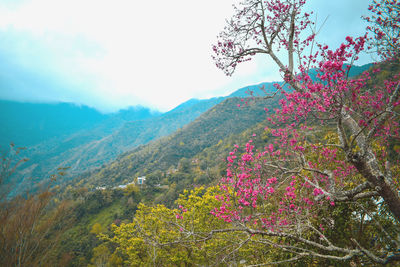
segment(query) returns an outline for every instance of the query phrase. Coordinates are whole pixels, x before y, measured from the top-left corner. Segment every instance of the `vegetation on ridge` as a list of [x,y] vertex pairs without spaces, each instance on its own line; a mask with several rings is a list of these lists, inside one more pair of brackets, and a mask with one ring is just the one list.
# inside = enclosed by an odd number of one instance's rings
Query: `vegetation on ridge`
[[[13,198],[3,193],[0,202],[0,220],[4,222],[0,234],[1,264],[23,266],[189,266],[193,265],[216,266],[258,266],[262,265],[327,266],[396,265],[400,260],[399,222],[400,218],[400,153],[400,107],[399,21],[400,5],[399,1],[373,0],[370,7],[373,16],[368,18],[370,37],[366,35],[357,38],[347,37],[339,48],[333,50],[322,44],[317,44],[309,14],[302,11],[306,0],[244,0],[235,10],[235,14],[219,37],[219,41],[214,47],[214,58],[218,66],[229,75],[233,73],[237,65],[254,57],[257,53],[269,56],[280,67],[284,82],[275,84],[275,98],[226,99],[171,135],[123,153],[113,162],[69,181],[63,180],[37,194],[28,194]],[[382,61],[355,77],[351,77],[351,66],[362,50],[378,49],[377,54]],[[12,146],[10,157],[2,156],[1,183],[24,159],[19,158],[19,150]],[[137,176],[147,176],[144,184],[132,183]],[[275,49],[285,49],[289,58],[281,58]],[[183,112],[192,101],[178,108],[176,112]],[[52,176],[50,180],[57,180],[59,176]]]

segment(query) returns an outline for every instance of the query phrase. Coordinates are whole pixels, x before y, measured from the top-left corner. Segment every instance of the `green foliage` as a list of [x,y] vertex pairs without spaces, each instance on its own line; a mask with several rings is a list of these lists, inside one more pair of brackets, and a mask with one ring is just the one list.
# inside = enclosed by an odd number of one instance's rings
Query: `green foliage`
[[25,197],[19,196],[9,200],[4,201],[0,201],[0,266],[41,266],[49,264],[56,261],[57,257],[54,252],[60,245],[60,237],[69,226],[71,222],[67,215],[70,209],[69,203],[65,202],[53,202],[53,194],[47,190],[40,193],[29,195]]
[[[255,102],[248,105],[244,105],[240,108],[236,105],[244,103],[240,99],[236,98],[230,98],[210,109],[193,122],[169,136],[144,146],[141,146],[128,153],[123,154],[113,163],[92,173],[88,173],[79,179],[84,179],[85,184],[96,186],[111,185],[110,180],[113,184],[120,183],[127,177],[133,177],[144,174],[147,175],[159,171],[166,173],[170,166],[174,166],[178,168],[178,162],[183,158],[190,159],[208,147],[215,145],[221,140],[233,135],[238,134],[247,129],[264,120],[264,112],[263,107],[272,103],[266,100],[260,99],[248,100]],[[188,171],[180,169],[181,172]]]
[[[191,122],[208,109],[223,100],[223,98],[214,98],[205,100],[194,100],[180,106],[171,111],[164,114],[153,112],[146,108],[139,107],[122,110],[115,114],[102,115],[98,113],[90,115],[93,110],[82,109],[66,104],[59,104],[67,107],[63,116],[58,112],[52,112],[51,104],[48,113],[38,112],[35,116],[39,118],[28,120],[31,130],[23,130],[17,134],[29,132],[33,135],[37,135],[38,130],[45,138],[42,142],[27,150],[25,155],[32,159],[28,163],[23,165],[19,172],[12,177],[18,186],[15,190],[20,193],[27,187],[33,185],[25,183],[24,178],[33,178],[36,183],[44,180],[48,173],[54,173],[59,166],[74,166],[69,171],[67,177],[71,178],[116,159],[120,154],[136,147],[172,133],[181,127]],[[53,125],[59,125],[56,136],[46,134],[47,128],[55,129]],[[53,122],[53,120],[45,120],[49,116],[59,119],[66,115],[67,118],[61,122]],[[16,108],[12,107],[12,111],[3,113],[12,119]],[[44,120],[45,129],[38,129],[38,120]],[[8,110],[7,105],[0,104],[0,109]],[[66,183],[68,179],[59,179],[57,183]],[[26,104],[36,108],[40,109],[40,105]],[[65,114],[69,114],[68,110],[73,114],[69,117]],[[7,117],[0,121],[9,121]],[[60,123],[67,123],[63,128]],[[55,110],[61,108],[56,105]],[[10,129],[6,127],[0,130]],[[71,127],[76,125],[77,129]],[[96,121],[97,116],[101,116]],[[33,121],[35,125],[30,125]],[[123,179],[113,182],[119,182]],[[93,117],[93,121],[89,118]]]
[[111,255],[110,251],[109,251],[108,247],[103,244],[101,244],[93,249],[93,255],[91,261],[92,264],[93,262],[93,265],[87,265],[90,266],[104,266],[104,267],[108,265],[109,258]]
[[101,233],[102,232],[102,228],[101,224],[97,223],[95,223],[95,225],[94,223],[90,232],[91,233],[97,235]]
[[[193,122],[169,136],[134,149],[119,156],[117,160],[108,165],[79,177],[60,189],[59,199],[69,199],[72,208],[65,212],[64,216],[74,220],[73,226],[64,232],[51,232],[50,241],[61,240],[60,244],[49,249],[51,255],[50,266],[136,266],[157,265],[161,266],[192,265],[216,266],[252,264],[268,261],[276,261],[288,259],[292,255],[266,243],[255,236],[232,231],[213,232],[213,230],[225,230],[231,226],[213,216],[209,212],[220,206],[215,197],[220,194],[217,187],[203,188],[198,185],[215,185],[226,172],[226,157],[235,144],[243,144],[252,138],[255,146],[261,148],[272,137],[268,130],[264,130],[264,107],[273,108],[277,100],[267,101],[258,98],[246,99],[253,103],[246,105],[240,99],[232,98],[212,108]],[[363,207],[339,204],[321,213],[321,217],[326,218],[327,236],[339,244],[348,245],[352,236],[359,235],[360,244],[368,247],[372,241],[379,245],[386,240],[376,233],[371,218],[390,231],[393,226],[392,219],[377,202],[365,202]],[[103,164],[96,156],[99,151],[107,151],[107,157],[115,157],[120,150],[108,151],[114,145],[127,148],[166,134],[192,120],[209,107],[223,99],[215,99],[210,102],[198,102],[190,115],[180,117],[180,122],[174,122],[176,113],[182,115],[189,112],[184,105],[176,109],[174,114],[164,115],[165,124],[160,124],[161,119],[146,127],[144,122],[126,123],[114,137],[119,140],[101,144],[83,153],[90,164]],[[115,186],[131,182],[135,177],[146,175],[146,185],[139,187],[130,184],[124,189],[110,189]],[[297,262],[299,266],[335,265],[333,261],[306,260]],[[320,132],[308,137],[308,142],[315,143],[326,135],[328,128],[321,128]],[[56,156],[68,145],[76,145],[85,140],[84,136],[54,149]],[[133,142],[129,139],[131,134],[140,134],[140,138]],[[95,190],[96,186],[108,186],[107,190]],[[352,189],[355,183],[350,182],[342,185]],[[310,155],[309,160],[317,161],[317,155]],[[393,172],[400,172],[399,166],[393,166]],[[332,142],[336,143],[335,136],[328,135]],[[95,235],[101,236],[107,243],[101,242]],[[393,149],[400,145],[393,140]],[[280,238],[269,240],[280,243]],[[43,219],[52,217],[49,213]],[[188,211],[183,212],[179,205]],[[354,177],[355,182],[360,177]],[[178,220],[177,215],[183,216]]]
[[230,232],[224,232],[212,234],[210,230],[222,229],[226,228],[226,223],[209,214],[219,204],[215,197],[220,193],[218,187],[212,187],[206,190],[201,187],[191,191],[185,191],[176,202],[180,209],[170,209],[162,205],[150,207],[140,203],[133,222],[112,227],[113,236],[99,235],[105,240],[117,245],[116,253],[120,254],[125,260],[125,264],[129,266],[154,265],[159,266],[203,264],[204,265],[215,265],[219,262],[236,262],[243,257],[252,253],[248,246],[244,244],[243,249],[235,250],[235,254],[227,254],[221,249],[231,247],[241,238],[241,234]]

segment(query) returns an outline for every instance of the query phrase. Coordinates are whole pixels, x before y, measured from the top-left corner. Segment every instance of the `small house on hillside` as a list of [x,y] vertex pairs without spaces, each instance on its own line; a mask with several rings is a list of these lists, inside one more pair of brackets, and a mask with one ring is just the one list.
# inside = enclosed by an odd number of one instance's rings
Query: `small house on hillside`
[[140,176],[142,177],[138,177],[137,180],[137,184],[139,185],[143,185],[145,183],[146,177],[144,176]]

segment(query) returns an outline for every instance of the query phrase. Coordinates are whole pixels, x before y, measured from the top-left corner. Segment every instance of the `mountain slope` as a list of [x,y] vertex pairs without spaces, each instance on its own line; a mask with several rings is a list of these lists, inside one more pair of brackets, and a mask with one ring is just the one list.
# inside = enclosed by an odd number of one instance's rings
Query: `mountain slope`
[[57,168],[62,167],[69,167],[68,173],[68,177],[79,174],[83,172],[102,165],[114,159],[120,154],[142,144],[169,134],[192,121],[205,111],[223,100],[223,98],[214,98],[205,100],[191,100],[164,114],[140,120],[124,121],[124,119],[134,119],[134,116],[122,112],[110,117],[95,127],[77,132],[61,139],[55,138],[51,140],[37,145],[27,150],[26,155],[31,159],[24,164],[14,176],[14,181],[18,186],[15,192],[23,190],[26,187],[33,181],[42,181],[51,174],[57,172]]
[[[276,89],[273,84],[278,84],[283,85],[282,81],[279,82],[266,82],[255,85],[252,85],[241,88],[237,90],[228,96],[229,97],[248,97],[250,94],[255,96],[259,96],[261,97],[267,95],[265,94],[270,94],[275,93]],[[349,73],[349,77],[353,77],[356,76],[369,69],[374,65],[372,64],[366,64],[364,65],[358,66],[354,65],[352,66]],[[311,70],[311,77],[315,78],[316,76],[316,72],[315,70]]]
[[70,103],[23,103],[11,101],[0,100],[0,146],[7,146],[12,142],[19,146],[24,146],[28,148],[55,140],[58,142],[76,135],[78,133],[91,129],[97,128],[95,132],[90,133],[105,135],[110,133],[127,121],[146,119],[160,114],[159,112],[153,111],[148,108],[137,106],[122,110],[116,113],[103,114],[96,110],[87,106],[80,106]]
[[[61,121],[54,125],[64,125],[65,132],[46,135],[42,138],[46,140],[26,150],[26,156],[31,159],[22,166],[17,174],[13,177],[16,184],[22,182],[25,183],[15,190],[20,191],[32,181],[41,181],[52,174],[57,172],[58,167],[70,167],[67,177],[72,177],[101,166],[117,158],[117,156],[138,146],[172,133],[183,126],[191,122],[207,110],[227,98],[238,97],[248,97],[247,91],[253,91],[255,96],[264,96],[265,92],[270,93],[275,92],[274,83],[262,83],[262,84],[244,87],[234,92],[229,96],[204,100],[191,99],[165,114],[157,114],[145,108],[136,108],[119,112],[115,114],[107,115],[97,113],[86,107],[72,107],[72,110],[79,108],[86,112],[72,112],[70,116],[64,114],[60,115]],[[370,65],[354,66],[350,75],[356,75],[369,68]],[[216,122],[209,121],[203,128],[219,123],[223,126],[227,121],[220,121],[216,118]],[[8,122],[3,113],[2,123]],[[70,121],[74,116],[78,118],[76,122]],[[35,121],[35,116],[31,115],[31,121]],[[80,117],[75,114],[85,114],[89,114]],[[231,123],[238,123],[239,117],[237,119]],[[47,125],[44,129],[52,129]],[[195,146],[191,148],[197,151]],[[178,146],[178,150],[184,148]],[[53,120],[56,118],[49,116]],[[148,160],[148,164],[153,164]],[[204,148],[203,144],[199,147]],[[43,131],[47,133],[52,131]],[[179,154],[175,159],[179,158]]]
[[216,144],[221,140],[243,131],[265,119],[264,107],[276,103],[270,100],[256,99],[249,105],[244,105],[239,108],[238,105],[243,103],[240,98],[229,98],[210,109],[194,121],[180,129],[171,135],[132,150],[123,154],[110,164],[94,171],[86,173],[77,179],[90,187],[97,186],[111,186],[121,183],[125,180],[132,181],[136,175],[144,175],[158,170],[166,172],[169,169],[177,168],[179,161],[185,158],[190,158],[202,151],[206,148]]
[[25,146],[29,147],[49,139],[68,135],[85,128],[89,128],[106,119],[108,116],[86,106],[79,106],[69,103],[39,104],[14,102],[10,101],[0,100],[0,146],[7,146],[11,141],[20,146]]

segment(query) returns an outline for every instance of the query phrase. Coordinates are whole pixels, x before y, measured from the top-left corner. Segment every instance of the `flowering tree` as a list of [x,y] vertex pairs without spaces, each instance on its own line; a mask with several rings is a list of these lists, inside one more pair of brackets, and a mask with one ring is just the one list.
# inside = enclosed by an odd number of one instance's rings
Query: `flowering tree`
[[[383,61],[398,62],[399,5],[397,1],[373,1],[370,8],[375,15],[367,19],[372,25],[367,29],[375,34],[372,39],[366,35],[356,38],[348,37],[340,47],[334,50],[325,45],[316,43],[316,36],[309,13],[302,11],[306,0],[244,0],[236,10],[235,14],[219,36],[219,42],[213,48],[216,65],[228,75],[232,74],[239,63],[250,60],[257,54],[267,55],[277,64],[288,87],[275,85],[284,97],[280,102],[281,107],[269,116],[270,127],[266,128],[273,140],[262,149],[256,150],[250,139],[243,151],[238,146],[229,154],[227,174],[220,184],[225,193],[218,197],[222,205],[213,211],[214,215],[232,224],[232,228],[225,230],[245,232],[258,237],[257,241],[288,252],[287,262],[304,257],[316,257],[329,260],[364,260],[376,263],[386,263],[400,260],[400,246],[399,235],[400,207],[399,188],[400,170],[395,143],[399,140],[400,73],[396,73],[381,84],[373,84],[380,69],[376,67],[372,72],[365,72],[354,79],[349,79],[349,73],[359,54],[370,46],[377,49]],[[345,212],[352,229],[345,229],[346,222],[340,223],[339,211]],[[281,58],[279,50],[287,50],[287,55]],[[338,231],[342,231],[342,235],[338,237]]]
[[376,48],[376,52],[384,59],[389,58],[395,58],[398,54],[398,49],[400,38],[400,1],[394,0],[378,1],[374,0],[368,9],[372,12],[372,17],[364,17],[365,20],[372,24],[366,28],[373,34],[373,38],[370,39],[371,49],[374,47]]
[[[219,220],[209,213],[213,208],[217,207],[219,203],[215,196],[221,193],[218,187],[209,187],[208,189],[198,188],[191,191],[186,191],[177,199],[178,209],[170,209],[162,205],[150,207],[140,203],[132,223],[122,224],[120,226],[112,225],[113,237],[100,234],[101,238],[117,245],[115,255],[120,254],[122,258],[126,258],[126,264],[130,266],[180,266],[184,265],[191,266],[196,265],[213,266],[220,262],[235,264],[238,258],[247,258],[259,261],[263,259],[261,251],[267,249],[263,246],[255,246],[249,243],[243,242],[247,239],[247,235],[223,231],[228,225],[223,221]],[[241,244],[238,248],[235,244]],[[256,260],[254,254],[258,255]]]

